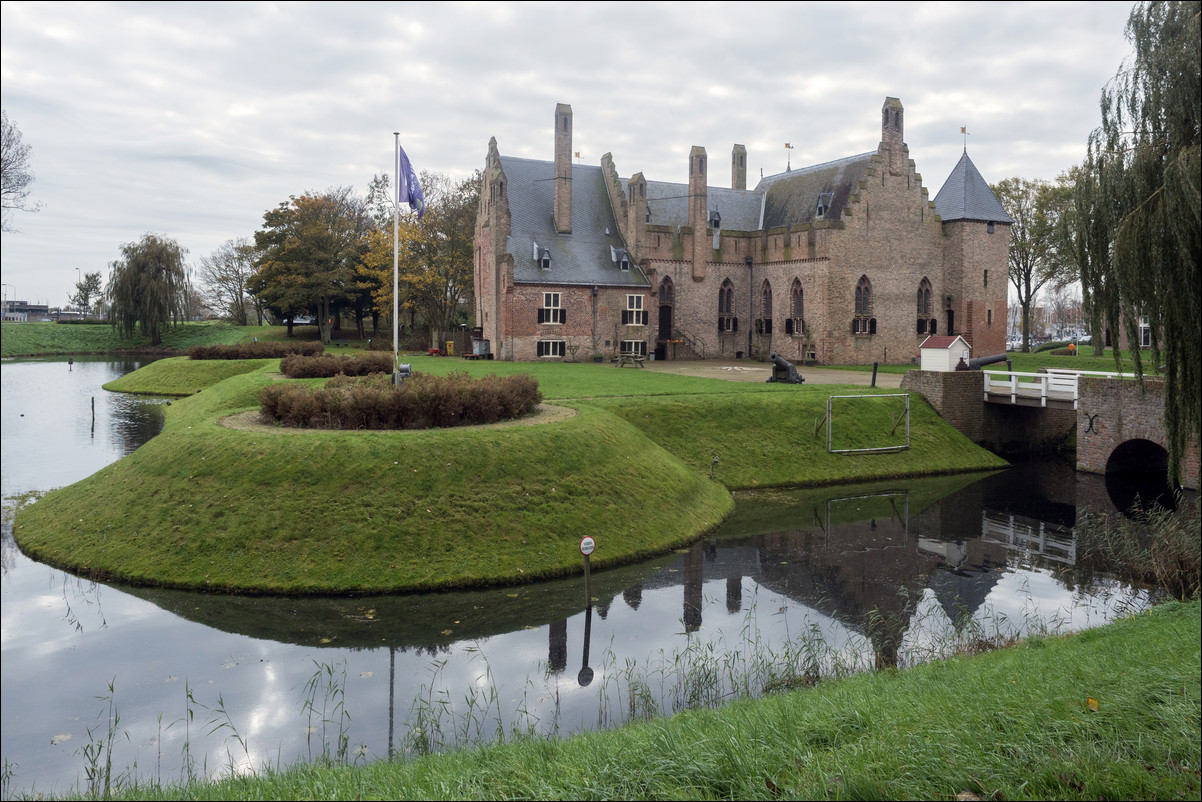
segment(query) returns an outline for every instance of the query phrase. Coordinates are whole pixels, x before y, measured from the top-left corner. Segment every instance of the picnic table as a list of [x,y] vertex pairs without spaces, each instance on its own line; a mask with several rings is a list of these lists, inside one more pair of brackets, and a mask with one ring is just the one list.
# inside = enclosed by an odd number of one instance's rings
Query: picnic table
[[629,364],[634,365],[640,368],[644,367],[645,357],[635,354],[621,354],[613,359],[619,368]]

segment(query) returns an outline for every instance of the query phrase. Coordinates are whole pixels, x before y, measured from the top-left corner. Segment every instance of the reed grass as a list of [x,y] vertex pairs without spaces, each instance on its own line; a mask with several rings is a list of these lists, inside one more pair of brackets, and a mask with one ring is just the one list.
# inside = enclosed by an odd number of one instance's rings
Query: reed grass
[[[644,675],[629,686],[632,724],[564,739],[546,737],[528,727],[495,725],[492,699],[478,699],[463,710],[473,722],[460,731],[461,749],[354,766],[318,761],[287,767],[265,767],[256,774],[167,786],[128,778],[112,795],[124,799],[275,799],[300,798],[473,799],[1008,799],[1196,799],[1199,792],[1199,730],[1202,603],[1167,603],[1102,627],[1067,636],[1039,636],[973,657],[955,656],[906,669],[858,673],[838,679],[804,680],[798,689],[712,707],[714,692],[705,685],[722,672],[723,658],[700,654],[673,656],[671,672],[682,699],[699,690],[694,706],[665,718],[641,709],[653,676]],[[776,663],[805,662],[806,654],[796,651]],[[487,730],[503,736],[486,742],[472,734]]]

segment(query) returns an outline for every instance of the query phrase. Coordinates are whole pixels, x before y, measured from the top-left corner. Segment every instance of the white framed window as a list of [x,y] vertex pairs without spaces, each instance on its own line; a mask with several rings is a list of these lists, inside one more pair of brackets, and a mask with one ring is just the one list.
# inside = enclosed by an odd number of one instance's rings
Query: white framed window
[[1150,348],[1152,344],[1151,339],[1151,328],[1148,316],[1139,316],[1139,326],[1140,348]]
[[537,357],[557,357],[562,358],[565,354],[565,342],[562,340],[539,340],[537,343]]
[[627,305],[625,310],[623,311],[622,320],[623,325],[635,325],[642,326],[647,324],[647,313],[643,307],[644,297],[641,295],[632,295],[627,295]]
[[564,311],[561,305],[561,294],[558,292],[543,292],[543,304],[538,311],[538,323],[543,324],[562,324],[566,321]]
[[635,355],[645,357],[647,356],[647,342],[644,340],[624,340],[620,342],[619,353],[624,354]]

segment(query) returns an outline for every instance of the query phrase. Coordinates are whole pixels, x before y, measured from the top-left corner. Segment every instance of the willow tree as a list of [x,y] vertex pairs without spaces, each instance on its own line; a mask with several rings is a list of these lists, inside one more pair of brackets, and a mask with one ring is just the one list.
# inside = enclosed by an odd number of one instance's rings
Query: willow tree
[[[1179,481],[1182,458],[1190,445],[1198,446],[1202,405],[1202,373],[1200,245],[1202,238],[1202,163],[1200,156],[1202,81],[1199,2],[1145,2],[1133,8],[1125,31],[1134,51],[1101,95],[1101,124],[1090,136],[1086,169],[1107,201],[1096,206],[1112,234],[1109,260],[1087,278],[1119,301],[1105,310],[1110,331],[1118,332],[1121,320],[1130,342],[1139,344],[1140,316],[1148,320],[1153,368],[1162,365],[1165,381],[1164,412],[1171,479]],[[1145,359],[1136,346],[1131,353],[1136,372],[1145,375]]]
[[106,292],[113,327],[124,337],[133,337],[139,329],[156,347],[162,343],[162,336],[169,323],[178,323],[183,317],[188,289],[184,261],[186,250],[173,240],[148,233],[138,242],[121,245],[122,258],[110,263],[111,272]]

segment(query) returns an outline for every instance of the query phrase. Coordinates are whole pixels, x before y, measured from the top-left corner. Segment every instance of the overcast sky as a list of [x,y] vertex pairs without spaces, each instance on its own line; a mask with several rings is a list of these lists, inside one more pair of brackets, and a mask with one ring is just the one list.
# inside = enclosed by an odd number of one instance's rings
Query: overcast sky
[[[107,272],[121,245],[151,232],[177,239],[193,264],[229,239],[253,236],[265,212],[294,195],[349,185],[362,194],[374,173],[393,173],[394,130],[416,168],[463,178],[482,167],[491,136],[504,154],[551,160],[554,105],[568,102],[574,113],[574,148],[590,166],[610,151],[621,176],[684,182],[690,146],[705,146],[714,165],[726,165],[734,142],[748,147],[749,182],[785,170],[787,141],[794,168],[874,150],[880,135],[880,107],[889,95],[905,107],[905,140],[933,199],[965,147],[988,182],[1014,176],[1051,180],[1084,157],[1087,134],[1099,123],[1098,95],[1131,51],[1123,32],[1133,3],[465,3],[30,3],[4,1],[0,29],[3,108],[31,148],[39,213],[14,216],[19,233],[3,233],[2,268],[5,297],[64,306],[80,272]],[[728,185],[726,167],[712,170],[711,184]]]

